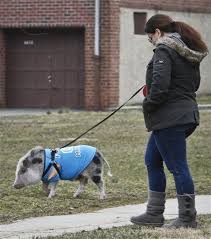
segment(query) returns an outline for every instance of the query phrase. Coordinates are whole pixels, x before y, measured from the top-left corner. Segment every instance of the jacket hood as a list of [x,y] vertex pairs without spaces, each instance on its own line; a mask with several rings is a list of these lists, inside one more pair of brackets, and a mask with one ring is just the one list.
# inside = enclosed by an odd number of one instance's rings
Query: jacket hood
[[190,49],[182,40],[180,35],[177,33],[171,33],[162,37],[157,40],[156,45],[157,46],[162,44],[167,46],[173,49],[180,55],[185,58],[189,61],[193,63],[200,63],[203,59],[205,57],[208,55],[208,52],[201,52]]

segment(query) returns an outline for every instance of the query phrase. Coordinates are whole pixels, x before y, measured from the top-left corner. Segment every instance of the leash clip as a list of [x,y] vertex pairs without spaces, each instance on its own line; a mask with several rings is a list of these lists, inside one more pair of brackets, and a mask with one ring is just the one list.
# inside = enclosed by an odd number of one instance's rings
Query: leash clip
[[51,149],[51,162],[54,162],[55,158],[55,155],[58,151],[55,149]]

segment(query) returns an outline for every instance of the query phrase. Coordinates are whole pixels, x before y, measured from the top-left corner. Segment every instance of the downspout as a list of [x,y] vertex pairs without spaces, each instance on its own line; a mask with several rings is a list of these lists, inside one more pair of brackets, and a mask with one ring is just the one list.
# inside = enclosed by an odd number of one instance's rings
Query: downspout
[[94,51],[95,55],[96,56],[100,56],[100,0],[95,0],[95,53]]
[[100,60],[100,16],[100,8],[101,8],[100,4],[100,0],[95,0],[95,38],[94,42],[95,46],[94,46],[95,64],[95,77],[96,93],[95,91],[96,97],[96,106],[97,110],[100,110],[101,108],[101,86],[100,81],[101,76],[100,69],[101,68],[100,65],[101,61]]

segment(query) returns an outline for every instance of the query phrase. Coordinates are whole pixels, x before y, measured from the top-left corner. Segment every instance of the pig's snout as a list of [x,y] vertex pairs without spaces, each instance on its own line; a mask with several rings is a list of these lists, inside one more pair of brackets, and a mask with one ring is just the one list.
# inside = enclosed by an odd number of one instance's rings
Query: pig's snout
[[21,184],[15,183],[13,184],[14,188],[19,189],[23,188],[24,186],[24,184]]

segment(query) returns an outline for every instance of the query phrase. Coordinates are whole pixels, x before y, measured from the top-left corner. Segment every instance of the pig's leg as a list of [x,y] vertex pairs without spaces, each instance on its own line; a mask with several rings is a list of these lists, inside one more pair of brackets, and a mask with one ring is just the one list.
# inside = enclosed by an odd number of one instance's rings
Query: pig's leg
[[96,184],[100,192],[100,199],[102,200],[106,198],[106,195],[104,187],[104,182],[102,176],[103,175],[96,175],[92,177],[93,182]]
[[54,197],[56,193],[56,191],[55,190],[58,182],[51,182],[53,183],[49,183],[48,187],[50,191],[49,196],[48,194],[48,198]]
[[48,187],[48,183],[44,182],[42,182],[42,187],[44,192],[48,195],[49,195],[50,191]]
[[88,182],[88,178],[83,176],[79,179],[80,183],[79,186],[77,190],[74,194],[73,197],[77,197],[85,190],[85,186],[86,186]]

